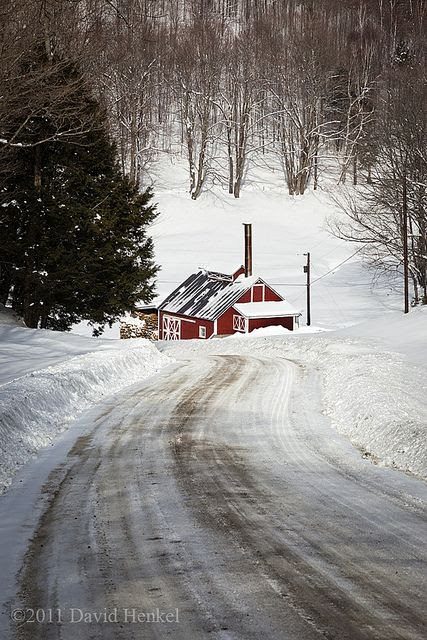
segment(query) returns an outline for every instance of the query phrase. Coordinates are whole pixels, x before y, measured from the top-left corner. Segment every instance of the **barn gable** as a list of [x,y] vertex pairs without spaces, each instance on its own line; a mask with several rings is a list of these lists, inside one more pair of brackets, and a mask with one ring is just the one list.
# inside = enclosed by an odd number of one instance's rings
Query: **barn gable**
[[259,277],[256,282],[235,302],[240,303],[264,302],[268,301],[282,301],[284,298],[268,285]]

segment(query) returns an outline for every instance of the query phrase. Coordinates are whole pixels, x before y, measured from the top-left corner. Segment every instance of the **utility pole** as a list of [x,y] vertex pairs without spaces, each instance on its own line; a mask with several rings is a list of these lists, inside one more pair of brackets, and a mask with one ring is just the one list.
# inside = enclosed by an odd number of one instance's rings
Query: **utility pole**
[[407,191],[406,173],[403,180],[403,200],[402,204],[403,224],[403,246],[404,280],[404,312],[405,314],[409,313],[409,267],[408,244],[408,214]]
[[307,258],[307,262],[305,266],[304,264],[303,270],[307,277],[307,281],[306,285],[307,291],[307,326],[311,326],[311,308],[310,285],[311,285],[310,278],[310,251],[309,253],[304,254]]

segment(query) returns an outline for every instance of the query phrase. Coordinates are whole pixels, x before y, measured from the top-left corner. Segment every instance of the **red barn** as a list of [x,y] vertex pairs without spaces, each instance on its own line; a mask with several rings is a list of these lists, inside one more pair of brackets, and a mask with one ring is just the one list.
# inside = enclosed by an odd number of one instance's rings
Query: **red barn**
[[216,336],[230,335],[237,332],[248,333],[255,329],[270,326],[282,326],[292,331],[301,314],[292,308],[290,304],[260,277],[251,275],[251,246],[250,225],[246,225],[246,234],[245,267],[241,267],[231,275],[203,270],[191,275],[165,299],[158,309],[159,316],[158,320],[159,340],[174,340],[199,338],[206,339]]

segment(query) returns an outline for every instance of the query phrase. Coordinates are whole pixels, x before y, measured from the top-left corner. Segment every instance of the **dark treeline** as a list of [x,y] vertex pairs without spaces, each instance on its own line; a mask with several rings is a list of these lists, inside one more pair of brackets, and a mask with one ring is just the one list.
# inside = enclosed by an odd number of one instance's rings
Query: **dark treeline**
[[[370,258],[377,267],[397,269],[402,261],[404,221],[411,229],[411,271],[416,298],[426,296],[425,186],[427,181],[426,156],[426,0],[15,0],[2,2],[1,78],[5,89],[0,107],[0,121],[12,109],[27,115],[25,100],[33,101],[31,108],[37,111],[37,74],[22,79],[19,60],[37,35],[43,34],[47,53],[53,49],[77,62],[108,114],[110,131],[116,140],[121,170],[136,185],[144,181],[144,169],[158,152],[179,152],[187,159],[190,196],[195,199],[215,182],[239,198],[251,162],[282,169],[289,194],[301,196],[308,187],[319,188],[325,173],[336,176],[336,182],[354,184],[368,191],[369,211],[345,202],[348,223],[335,230],[342,236],[370,245]],[[4,137],[6,146],[20,141],[20,126]],[[24,93],[19,87],[28,80]]]

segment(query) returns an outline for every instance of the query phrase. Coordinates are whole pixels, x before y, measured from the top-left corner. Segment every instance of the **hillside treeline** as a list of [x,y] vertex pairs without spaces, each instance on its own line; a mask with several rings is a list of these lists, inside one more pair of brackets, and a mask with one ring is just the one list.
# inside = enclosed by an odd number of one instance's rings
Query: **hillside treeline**
[[[426,296],[426,72],[426,0],[13,0],[2,2],[1,80],[5,88],[0,105],[0,118],[11,109],[24,108],[28,93],[32,93],[32,109],[38,111],[37,88],[44,80],[35,73],[23,79],[19,66],[21,57],[33,40],[42,38],[48,54],[54,50],[78,62],[97,97],[107,110],[111,132],[116,141],[121,170],[135,183],[143,182],[145,169],[158,153],[179,153],[187,159],[189,195],[194,199],[215,183],[239,197],[252,162],[281,171],[290,195],[303,195],[307,188],[319,188],[326,174],[337,182],[364,186],[368,190],[369,210],[345,203],[349,223],[336,230],[341,235],[370,246],[370,258],[378,267],[396,270],[402,261],[404,231],[407,226],[415,297]],[[3,136],[6,144],[19,143],[20,128]]]

